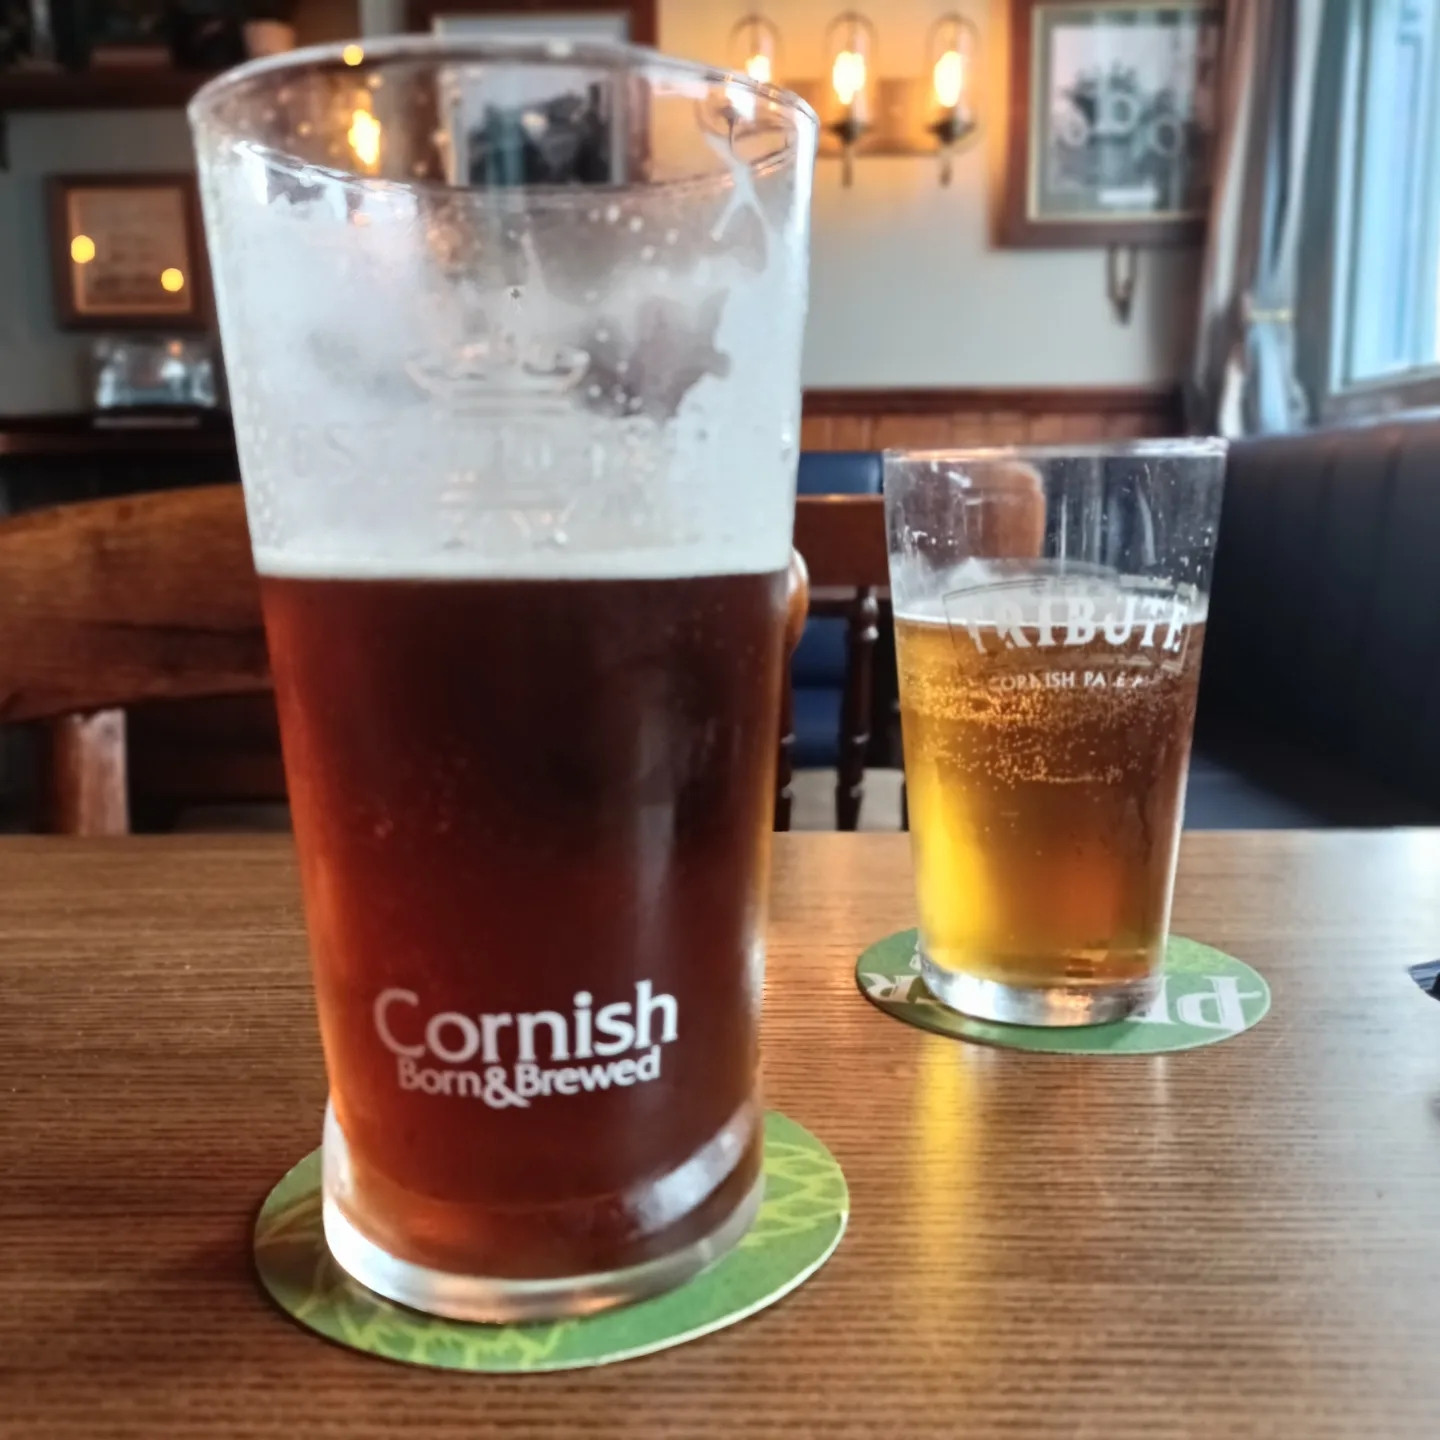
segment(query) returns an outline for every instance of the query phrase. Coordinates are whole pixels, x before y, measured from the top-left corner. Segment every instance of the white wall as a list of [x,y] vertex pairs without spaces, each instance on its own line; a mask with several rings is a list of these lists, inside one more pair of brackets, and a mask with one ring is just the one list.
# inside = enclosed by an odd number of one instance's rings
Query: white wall
[[[820,162],[814,207],[812,291],[804,375],[807,386],[1009,386],[1164,384],[1180,376],[1190,338],[1198,265],[1194,250],[1145,251],[1131,325],[1117,324],[1105,295],[1103,251],[1014,251],[995,248],[990,237],[1003,183],[1007,0],[872,0],[865,7],[878,29],[878,70],[885,75],[922,73],[926,31],[936,17],[958,3],[982,28],[982,141],[957,158],[952,187],[941,189],[932,157],[862,159],[852,189],[842,188],[838,161]],[[0,172],[0,414],[84,409],[88,403],[82,363],[90,340],[56,329],[46,248],[42,177],[47,173],[190,168],[190,145],[182,112],[172,111],[9,115],[10,170]],[[661,0],[661,41],[669,52],[725,63],[729,33],[738,17],[757,7],[775,21],[782,33],[781,75],[818,76],[825,71],[824,32],[843,0]],[[382,29],[384,0],[366,0],[367,29]]]
[[[812,294],[804,374],[807,386],[1010,386],[1163,384],[1178,379],[1186,358],[1196,300],[1198,254],[1190,249],[1144,252],[1131,324],[1119,325],[1106,298],[1104,251],[1021,251],[996,248],[990,236],[1002,194],[1008,57],[1005,0],[874,0],[860,6],[877,28],[877,72],[888,77],[924,73],[927,30],[937,17],[958,7],[981,27],[984,86],[981,141],[957,158],[951,188],[941,188],[934,158],[861,158],[852,189],[842,188],[838,160],[819,163],[813,220]],[[672,53],[728,64],[727,41],[736,19],[758,8],[781,32],[780,78],[825,74],[824,29],[845,4],[828,0],[661,0],[661,44]]]

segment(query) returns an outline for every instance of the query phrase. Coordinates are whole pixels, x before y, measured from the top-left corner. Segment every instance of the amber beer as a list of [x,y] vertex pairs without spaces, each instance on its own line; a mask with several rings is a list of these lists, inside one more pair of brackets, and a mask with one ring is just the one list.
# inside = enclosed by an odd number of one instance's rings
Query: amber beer
[[[333,1109],[326,1147],[342,1243],[377,1246],[402,1263],[448,1274],[529,1281],[624,1272],[746,1223],[758,1199],[761,1121],[755,1090],[764,915],[786,582],[784,572],[638,580],[494,580],[261,576],[302,874]],[[581,1303],[605,1303],[603,1283]]]
[[1204,608],[1197,596],[1108,589],[1091,584],[964,590],[896,621],[906,769],[922,935],[926,954],[941,976],[956,974],[1021,990],[1060,986],[1078,994],[1146,980],[1162,960],[1203,642]]

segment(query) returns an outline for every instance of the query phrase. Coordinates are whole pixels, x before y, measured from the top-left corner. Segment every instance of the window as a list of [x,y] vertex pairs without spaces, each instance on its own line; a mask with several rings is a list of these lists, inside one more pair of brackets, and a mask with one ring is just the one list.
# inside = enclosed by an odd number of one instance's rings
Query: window
[[1440,114],[1440,9],[1435,0],[1360,0],[1353,8],[1339,131],[1341,142],[1337,163],[1334,296],[1327,412],[1337,416],[1440,403]]

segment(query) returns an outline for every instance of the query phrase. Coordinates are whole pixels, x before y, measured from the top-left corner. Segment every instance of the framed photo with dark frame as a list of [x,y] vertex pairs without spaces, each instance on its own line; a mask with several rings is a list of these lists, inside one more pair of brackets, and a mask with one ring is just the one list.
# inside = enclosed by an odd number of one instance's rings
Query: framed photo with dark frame
[[1196,240],[1204,233],[1217,128],[1217,89],[1223,22],[1223,0],[1013,0],[1009,147],[1001,239],[1011,246],[1056,247],[1160,244]]
[[[648,152],[645,99],[602,69],[556,64],[489,76],[483,86],[472,84],[462,65],[442,73],[439,94],[451,182],[475,186],[572,184],[611,187],[623,184]],[[625,5],[599,0],[582,8],[566,1],[498,12],[495,6],[476,0],[412,0],[411,21],[428,13],[432,31],[443,38],[481,40],[550,39],[606,43],[653,39],[655,3]]]
[[655,46],[658,34],[658,0],[406,0],[405,13],[406,30],[420,32],[439,28],[435,21],[465,17],[497,19],[514,28],[527,18],[562,26],[566,19],[579,21],[581,33],[596,16],[617,18],[621,32],[617,37],[637,45]]
[[[575,184],[610,187],[624,182],[630,145],[625,87],[592,70],[547,64],[522,73],[492,75],[481,89],[466,82],[463,67],[442,78],[440,90],[454,172],[460,183],[474,186]],[[525,14],[510,19],[465,15],[437,15],[434,30],[443,38],[503,39],[553,35],[568,39],[623,41],[627,38],[623,11],[553,19]]]
[[183,331],[209,328],[208,279],[195,178],[187,174],[56,175],[48,180],[51,266],[58,323],[68,329],[161,329]]

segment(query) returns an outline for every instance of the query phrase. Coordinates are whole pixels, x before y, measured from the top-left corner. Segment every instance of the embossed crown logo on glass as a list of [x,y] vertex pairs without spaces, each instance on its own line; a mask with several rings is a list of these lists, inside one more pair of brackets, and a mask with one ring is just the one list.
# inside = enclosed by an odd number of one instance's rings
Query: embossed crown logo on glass
[[487,328],[475,337],[447,351],[413,355],[405,362],[406,373],[422,390],[448,408],[461,412],[500,413],[519,406],[532,411],[564,408],[571,404],[570,396],[588,372],[591,356],[581,348],[533,341]]

